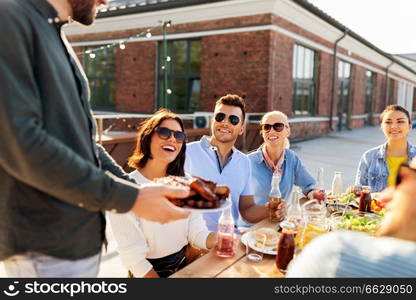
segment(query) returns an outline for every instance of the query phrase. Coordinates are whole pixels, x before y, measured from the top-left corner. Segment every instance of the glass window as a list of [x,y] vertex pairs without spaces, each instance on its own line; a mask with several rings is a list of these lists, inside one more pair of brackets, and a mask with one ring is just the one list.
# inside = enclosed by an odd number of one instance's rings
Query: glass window
[[365,113],[371,113],[373,110],[373,105],[375,81],[375,77],[374,73],[370,71],[366,71],[366,81],[365,100]]
[[83,59],[84,65],[84,69],[89,81],[91,93],[90,104],[93,110],[115,110],[115,51],[115,47],[106,48],[96,52],[95,58],[91,58],[89,55],[85,54]]
[[338,109],[339,125],[338,123],[339,129],[341,129],[349,127],[350,117],[351,102],[350,95],[351,85],[350,81],[351,73],[351,64],[343,61],[339,61],[338,66],[339,88],[338,92],[339,100]]
[[[167,42],[167,55],[171,57],[171,61],[167,63],[167,87],[173,92],[167,95],[167,107],[173,111],[180,113],[189,113],[198,110],[201,86],[200,81],[200,75],[201,57],[202,49],[200,40],[176,40]],[[158,103],[159,107],[164,106],[164,95],[165,97],[164,86],[165,74],[162,68],[164,63],[163,52],[163,41],[159,45],[159,64],[158,81],[159,85],[158,92]]]
[[293,92],[294,114],[297,115],[313,115],[315,111],[315,94],[316,84],[315,80],[316,76],[316,66],[315,68],[317,57],[315,51],[299,45],[294,45],[293,66]]

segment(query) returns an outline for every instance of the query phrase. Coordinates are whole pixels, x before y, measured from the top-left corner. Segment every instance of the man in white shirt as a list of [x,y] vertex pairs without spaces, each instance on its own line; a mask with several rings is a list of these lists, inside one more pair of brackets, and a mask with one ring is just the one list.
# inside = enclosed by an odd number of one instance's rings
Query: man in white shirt
[[[250,162],[246,155],[239,151],[234,146],[238,136],[243,134],[245,129],[245,104],[243,99],[237,95],[228,94],[222,97],[216,102],[213,119],[211,125],[212,137],[204,136],[200,141],[187,144],[186,161],[186,169],[189,174],[199,176],[205,179],[210,180],[218,184],[225,184],[231,189],[232,211],[235,223],[238,224],[239,218],[250,223],[255,223],[267,217],[268,215],[268,208],[256,205],[253,199],[253,191],[251,185],[251,175]],[[204,213],[204,216],[209,230],[216,231],[219,217],[221,212]],[[284,215],[283,204],[277,213],[280,220]]]

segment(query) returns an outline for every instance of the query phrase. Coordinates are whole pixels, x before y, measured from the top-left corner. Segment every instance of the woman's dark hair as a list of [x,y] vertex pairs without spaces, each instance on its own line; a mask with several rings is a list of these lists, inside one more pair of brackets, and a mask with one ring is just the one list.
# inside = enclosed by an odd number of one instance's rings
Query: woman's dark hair
[[403,112],[406,116],[408,120],[409,124],[411,124],[410,114],[409,113],[406,109],[399,105],[388,105],[381,114],[380,116],[380,120],[382,123],[384,116],[385,116],[387,112],[392,111],[399,111]]
[[[159,109],[151,118],[147,119],[140,124],[136,147],[132,156],[128,160],[128,165],[135,169],[142,168],[145,166],[149,159],[152,159],[151,150],[150,151],[151,140],[156,128],[164,121],[169,119],[176,120],[179,124],[183,132],[184,130],[184,126],[180,117],[168,110],[164,109]],[[186,141],[184,141],[180,151],[174,161],[170,162],[167,168],[167,175],[184,176],[185,174],[184,169],[186,146]]]

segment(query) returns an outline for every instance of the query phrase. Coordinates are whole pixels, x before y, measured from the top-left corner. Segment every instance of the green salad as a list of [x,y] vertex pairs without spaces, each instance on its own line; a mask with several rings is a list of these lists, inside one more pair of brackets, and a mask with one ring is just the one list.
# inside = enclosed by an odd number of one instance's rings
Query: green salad
[[354,194],[350,193],[349,194],[345,194],[340,197],[338,201],[339,203],[343,203],[350,204],[355,202],[356,196]]
[[365,232],[370,233],[374,233],[378,228],[382,219],[380,214],[376,214],[360,216],[353,213],[347,213],[341,217],[336,227],[337,229],[341,229],[357,231]]

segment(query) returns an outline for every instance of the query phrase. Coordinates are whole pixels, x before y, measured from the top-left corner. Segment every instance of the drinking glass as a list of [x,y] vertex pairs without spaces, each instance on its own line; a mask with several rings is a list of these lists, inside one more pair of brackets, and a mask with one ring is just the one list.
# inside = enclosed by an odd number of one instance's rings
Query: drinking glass
[[246,258],[250,261],[254,262],[258,262],[262,261],[263,257],[263,253],[266,243],[266,235],[262,234],[256,235],[256,231],[249,231],[251,232],[247,232],[246,253]]

